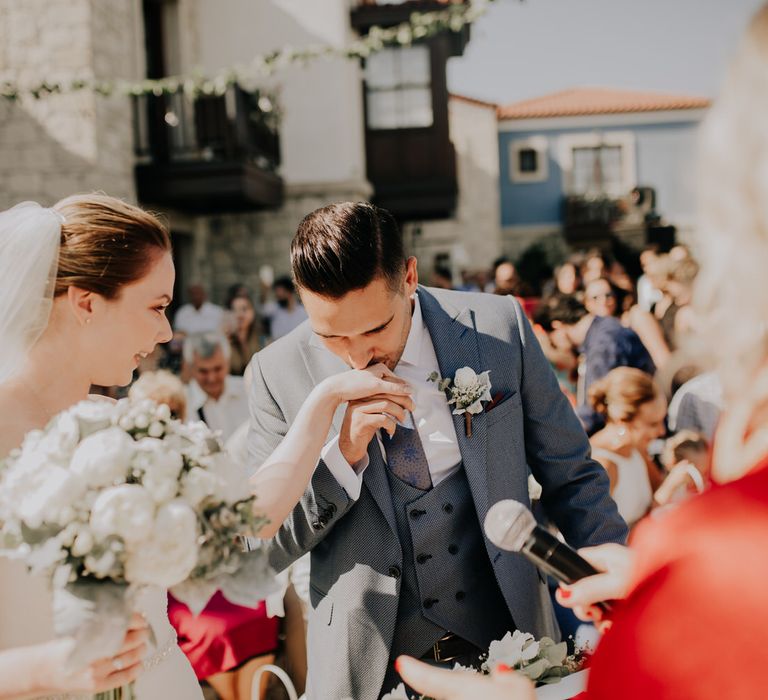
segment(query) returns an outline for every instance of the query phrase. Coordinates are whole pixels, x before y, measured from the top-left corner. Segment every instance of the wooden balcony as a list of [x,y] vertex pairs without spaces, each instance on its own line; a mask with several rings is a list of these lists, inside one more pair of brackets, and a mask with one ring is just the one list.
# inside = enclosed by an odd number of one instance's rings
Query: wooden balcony
[[[446,71],[448,58],[462,54],[469,38],[469,30],[466,26],[461,32],[443,32],[417,42],[415,46],[428,50],[428,57],[422,60],[418,85],[394,77],[394,83],[403,89],[403,95],[415,87],[428,95],[423,102],[425,117],[389,122],[372,108],[371,94],[381,88],[366,77],[365,94],[367,176],[373,187],[373,202],[389,210],[402,222],[450,217],[455,211],[458,193],[455,150],[450,138],[448,118],[448,93]],[[373,26],[390,27],[408,20],[413,12],[426,12],[445,9],[448,4],[464,4],[463,2],[432,0],[408,0],[398,3],[380,3],[364,0],[351,9],[351,25],[364,36]],[[394,92],[386,86],[383,92]],[[366,61],[366,74],[370,67]]]
[[277,207],[282,203],[283,183],[277,171],[280,162],[278,133],[271,114],[271,106],[265,98],[232,85],[222,96],[188,97],[182,93],[158,96],[144,95],[133,98],[135,146],[137,161],[135,172],[138,198],[142,203],[162,205],[194,213],[257,210]]

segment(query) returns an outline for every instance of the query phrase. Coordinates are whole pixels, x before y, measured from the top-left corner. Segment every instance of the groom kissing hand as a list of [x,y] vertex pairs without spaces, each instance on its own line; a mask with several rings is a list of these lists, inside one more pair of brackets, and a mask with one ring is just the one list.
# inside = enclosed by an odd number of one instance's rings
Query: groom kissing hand
[[[493,640],[514,629],[557,638],[558,634],[544,575],[520,556],[499,550],[485,537],[481,525],[491,504],[511,497],[529,506],[528,477],[531,473],[542,486],[541,505],[573,547],[625,540],[626,528],[611,500],[606,472],[590,458],[588,441],[515,298],[425,288],[419,285],[416,260],[405,256],[401,234],[391,214],[366,203],[341,203],[319,209],[302,220],[291,246],[292,272],[309,320],[256,355],[251,364],[249,456],[252,468],[261,465],[281,441],[314,385],[351,367],[396,375],[412,388],[411,398],[376,395],[353,401],[338,410],[305,494],[269,545],[271,564],[280,571],[304,554],[311,551],[308,697],[317,700],[344,698],[375,700],[398,683],[393,660],[403,653],[451,667],[455,662],[472,665]],[[449,405],[445,379],[464,391],[464,397]],[[466,396],[477,390],[470,417],[465,420]]]

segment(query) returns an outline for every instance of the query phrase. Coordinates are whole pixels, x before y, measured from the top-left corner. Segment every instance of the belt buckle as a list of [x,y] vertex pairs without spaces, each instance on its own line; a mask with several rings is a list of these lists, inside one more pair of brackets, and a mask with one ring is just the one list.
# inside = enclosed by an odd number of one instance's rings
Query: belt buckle
[[444,637],[437,641],[433,645],[433,656],[435,661],[444,663],[452,661],[454,659],[459,657],[459,654],[456,654],[444,656],[441,655],[441,642],[448,641],[449,637]]

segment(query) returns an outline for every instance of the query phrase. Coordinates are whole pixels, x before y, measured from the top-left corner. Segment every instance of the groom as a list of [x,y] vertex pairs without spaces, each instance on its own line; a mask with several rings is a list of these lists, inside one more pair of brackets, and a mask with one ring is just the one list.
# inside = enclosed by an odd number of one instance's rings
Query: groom
[[[405,257],[401,235],[391,214],[363,202],[329,205],[306,216],[291,245],[292,272],[310,320],[254,357],[252,363],[250,457],[253,467],[261,464],[281,440],[312,387],[331,374],[383,362],[414,388],[415,409],[407,425],[399,425],[392,438],[372,425],[369,399],[352,402],[339,410],[308,489],[269,547],[272,566],[281,571],[306,552],[311,551],[308,699],[313,700],[375,700],[398,683],[392,661],[403,653],[453,665],[453,661],[469,663],[495,639],[514,628],[539,636],[558,634],[543,574],[518,555],[498,550],[484,535],[481,525],[490,505],[509,497],[528,505],[528,475],[532,473],[542,487],[541,504],[569,542],[576,547],[623,540],[628,532],[610,496],[606,472],[590,458],[587,440],[515,298],[423,288],[418,285],[416,259]],[[428,377],[434,372],[449,380],[463,367],[490,372],[492,400],[467,425],[463,415],[453,415],[446,397]]]

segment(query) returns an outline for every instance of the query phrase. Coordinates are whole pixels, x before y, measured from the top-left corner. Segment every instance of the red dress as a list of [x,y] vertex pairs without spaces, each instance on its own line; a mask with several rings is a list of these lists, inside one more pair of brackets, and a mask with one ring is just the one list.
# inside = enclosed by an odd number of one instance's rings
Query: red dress
[[280,619],[266,615],[266,605],[263,600],[256,608],[241,607],[230,602],[218,591],[198,617],[194,616],[187,606],[168,594],[168,617],[177,632],[179,645],[189,660],[198,679],[202,680],[214,674],[231,670],[252,658],[274,651],[277,646]]
[[613,623],[593,657],[587,692],[582,696],[589,700],[756,700],[768,697],[768,460],[739,480],[715,487],[657,520],[649,520],[638,528],[632,543],[639,556],[633,591],[613,615]]

